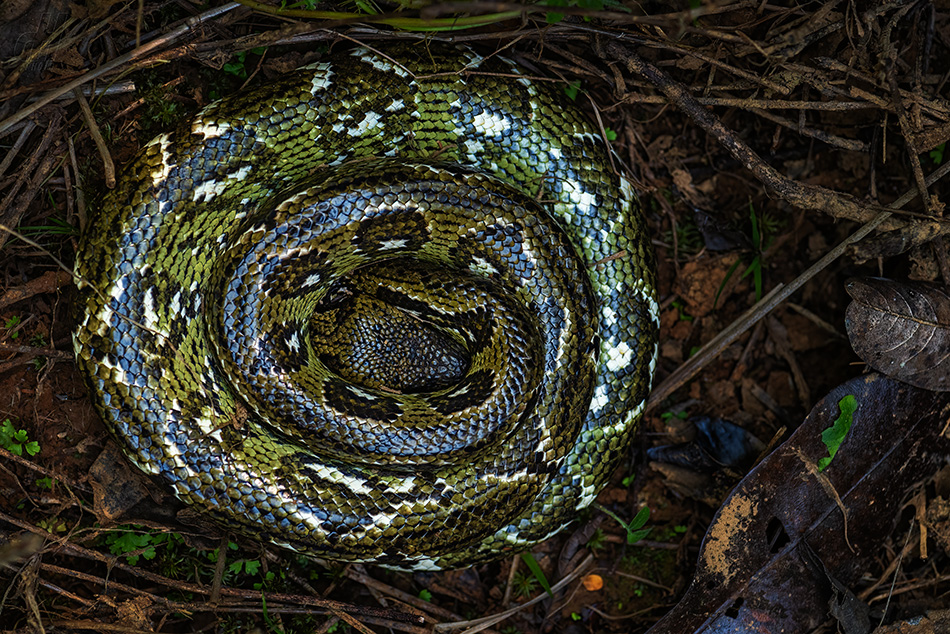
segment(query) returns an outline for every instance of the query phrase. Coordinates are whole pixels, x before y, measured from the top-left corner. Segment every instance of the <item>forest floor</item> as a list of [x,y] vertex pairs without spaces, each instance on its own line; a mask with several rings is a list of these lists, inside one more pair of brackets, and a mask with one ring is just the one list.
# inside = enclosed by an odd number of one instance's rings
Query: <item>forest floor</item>
[[[843,250],[761,319],[746,312],[776,287],[792,285],[814,264],[943,166],[950,129],[950,9],[945,2],[889,2],[859,9],[853,2],[737,3],[640,3],[637,13],[615,2],[564,2],[556,15],[541,5],[466,6],[488,25],[473,30],[421,32],[421,19],[450,19],[458,5],[385,13],[354,20],[269,14],[243,7],[213,11],[192,1],[68,4],[43,0],[0,20],[0,224],[16,230],[0,239],[0,632],[230,632],[609,632],[678,631],[660,620],[685,594],[696,573],[708,528],[758,526],[754,503],[742,517],[716,511],[749,469],[789,439],[818,401],[841,384],[867,372],[845,332],[846,280],[866,275],[950,283],[942,211],[950,189],[939,177],[864,240]],[[517,556],[459,571],[407,574],[361,565],[318,564],[275,547],[220,533],[125,464],[95,410],[72,356],[75,288],[70,272],[82,228],[107,190],[108,163],[121,168],[149,138],[174,126],[217,97],[273,78],[334,48],[424,37],[456,41],[516,58],[541,75],[563,79],[565,90],[596,119],[635,183],[656,254],[661,328],[654,394],[628,458],[591,508],[570,529],[536,547],[527,561]],[[847,524],[850,537],[874,534],[874,540],[839,554],[852,563],[845,584],[874,626],[902,621],[948,605],[947,525],[924,519],[950,496],[950,473],[922,472],[913,488],[886,491],[886,509],[873,525]],[[837,631],[831,607],[793,594],[775,602],[796,614],[794,631]],[[731,590],[705,607],[722,618],[750,609],[749,590]],[[648,506],[648,535],[630,545],[624,525]],[[701,347],[728,328],[737,333],[707,360]],[[835,575],[829,575],[819,597],[832,598]],[[703,581],[728,585],[729,571]],[[789,495],[777,483],[769,496]]]

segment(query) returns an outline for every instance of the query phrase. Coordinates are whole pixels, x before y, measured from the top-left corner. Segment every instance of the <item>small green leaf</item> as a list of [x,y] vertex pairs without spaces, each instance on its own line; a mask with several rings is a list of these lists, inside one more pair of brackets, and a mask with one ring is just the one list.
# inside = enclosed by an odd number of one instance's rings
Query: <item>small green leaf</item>
[[617,140],[617,133],[609,128],[605,127],[604,131],[607,140],[611,142]]
[[946,143],[943,143],[929,152],[929,156],[935,165],[938,165],[942,164],[944,157],[944,153],[946,149]]
[[432,598],[432,593],[427,589],[423,589],[418,593],[419,598],[427,602],[431,602]]
[[547,594],[553,598],[553,594],[551,587],[544,574],[532,553],[528,552],[521,553],[521,558],[538,581]]
[[643,528],[649,518],[650,514],[649,507],[644,506],[630,522],[624,522],[617,514],[603,506],[595,502],[592,506],[603,512],[613,519],[624,528],[627,534],[627,543],[631,545],[644,538],[652,531],[652,528]]
[[577,80],[564,87],[564,92],[572,101],[575,100],[580,90],[581,82]]
[[848,394],[838,402],[840,413],[832,426],[824,430],[821,435],[822,440],[828,449],[829,456],[821,458],[818,462],[818,471],[823,471],[831,462],[848,433],[853,422],[853,415],[857,408],[856,396]]

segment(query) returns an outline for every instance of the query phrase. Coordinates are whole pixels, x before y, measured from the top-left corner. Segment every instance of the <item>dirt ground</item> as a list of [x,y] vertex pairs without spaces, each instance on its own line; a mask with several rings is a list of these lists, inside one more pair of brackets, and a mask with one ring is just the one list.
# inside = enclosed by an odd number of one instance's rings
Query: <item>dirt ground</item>
[[[240,8],[208,16],[209,7],[194,1],[68,4],[50,0],[0,18],[0,183],[0,223],[17,231],[0,237],[0,422],[0,561],[0,632],[212,632],[475,631],[476,619],[511,612],[489,622],[487,632],[644,632],[676,604],[691,582],[704,537],[723,499],[753,465],[787,439],[826,392],[867,370],[845,332],[846,280],[859,275],[950,282],[942,216],[948,180],[938,178],[876,231],[829,262],[761,320],[744,313],[771,290],[794,283],[805,271],[941,166],[950,129],[950,7],[946,2],[714,3],[662,3],[564,2],[558,13],[516,5],[468,7],[490,24],[477,29],[430,34],[518,57],[542,74],[581,88],[577,101],[598,120],[636,185],[655,248],[661,312],[660,356],[653,395],[637,440],[609,486],[571,528],[534,549],[533,558],[554,590],[548,595],[538,577],[519,556],[457,572],[405,574],[370,566],[318,564],[283,550],[219,532],[125,464],[92,406],[72,358],[75,288],[69,273],[82,227],[107,190],[106,155],[120,171],[141,145],[222,94],[265,81],[334,47],[358,41],[384,48],[387,38],[421,36],[420,22],[386,23],[396,3],[381,3],[377,22],[272,14]],[[921,533],[922,510],[948,494],[947,475],[925,477],[913,491],[894,491],[900,511],[879,520],[889,528],[875,556],[861,559],[850,590],[868,606],[872,625],[899,622],[948,605],[947,557],[937,524]],[[735,464],[697,465],[697,446],[658,448],[694,441],[699,417],[727,420],[745,430],[734,442],[744,456]],[[731,326],[739,333],[693,375],[682,376],[706,343]],[[627,522],[649,506],[649,534],[631,546],[618,519]],[[98,90],[87,115],[68,82],[98,71],[102,75],[81,85]],[[830,611],[795,631],[835,632],[838,626]],[[452,6],[397,14],[415,20],[450,17]],[[198,16],[201,24],[182,30],[186,18]]]

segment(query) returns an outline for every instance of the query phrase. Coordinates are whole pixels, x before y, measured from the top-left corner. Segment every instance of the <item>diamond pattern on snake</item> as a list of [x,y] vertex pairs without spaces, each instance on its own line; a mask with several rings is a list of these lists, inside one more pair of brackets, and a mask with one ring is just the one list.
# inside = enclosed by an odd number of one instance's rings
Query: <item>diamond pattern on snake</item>
[[231,530],[317,557],[421,570],[466,566],[523,550],[559,532],[592,502],[624,455],[643,411],[657,357],[658,311],[650,245],[637,198],[590,121],[553,81],[539,81],[504,57],[433,43],[394,46],[384,54],[363,48],[341,51],[262,86],[211,103],[187,123],[142,147],[85,231],[75,265],[82,283],[73,345],[97,410],[132,462],[170,488],[178,498]]

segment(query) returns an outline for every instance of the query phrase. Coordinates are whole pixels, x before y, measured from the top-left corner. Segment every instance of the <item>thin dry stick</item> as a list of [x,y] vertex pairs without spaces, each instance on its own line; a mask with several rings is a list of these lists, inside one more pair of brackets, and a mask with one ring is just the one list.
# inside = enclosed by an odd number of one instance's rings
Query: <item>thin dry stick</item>
[[5,157],[0,163],[0,177],[4,174],[22,147],[32,131],[36,126],[35,121],[28,121],[23,127],[19,136],[12,146],[8,149]]
[[[508,618],[530,606],[550,598],[546,592],[536,597],[514,608],[492,615],[469,621],[439,624],[434,627],[434,632],[445,632],[465,627],[470,627],[461,634],[475,634],[483,631],[487,628]],[[578,566],[577,568],[551,587],[552,594],[556,594],[575,579],[593,563],[594,555],[588,555]]]
[[108,146],[102,136],[94,115],[86,98],[78,87],[73,93],[80,106],[83,117],[103,161],[103,173],[106,186],[110,189],[114,189],[116,184],[115,167]]

